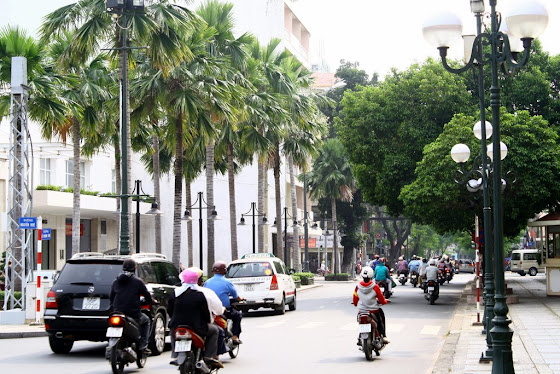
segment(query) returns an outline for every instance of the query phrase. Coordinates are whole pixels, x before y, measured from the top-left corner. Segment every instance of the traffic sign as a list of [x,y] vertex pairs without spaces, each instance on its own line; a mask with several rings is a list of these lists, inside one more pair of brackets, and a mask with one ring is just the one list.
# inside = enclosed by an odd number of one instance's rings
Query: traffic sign
[[51,228],[45,228],[43,229],[42,230],[42,236],[41,240],[50,240],[51,238]]
[[19,229],[36,229],[37,227],[37,217],[20,217],[19,220]]

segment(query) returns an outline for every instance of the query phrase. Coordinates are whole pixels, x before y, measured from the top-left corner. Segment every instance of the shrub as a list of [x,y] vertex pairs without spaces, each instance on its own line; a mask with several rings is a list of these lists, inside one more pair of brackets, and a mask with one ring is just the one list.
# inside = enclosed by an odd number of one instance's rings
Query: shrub
[[[5,291],[0,291],[0,309],[4,308],[3,307],[5,294]],[[15,298],[19,299],[20,297],[21,299],[21,292],[19,291],[15,291],[14,294]]]
[[90,191],[82,189],[80,190],[80,194],[86,195],[97,196],[99,193],[99,191]]
[[60,191],[61,189],[61,187],[60,186],[48,185],[38,185],[36,188],[36,190],[45,190]]
[[330,273],[332,274],[326,274],[325,276],[325,280],[328,281],[346,281],[350,280],[350,276],[348,273],[344,273],[334,274]]
[[301,280],[300,276],[293,274],[291,275],[295,283],[296,282],[300,282]]

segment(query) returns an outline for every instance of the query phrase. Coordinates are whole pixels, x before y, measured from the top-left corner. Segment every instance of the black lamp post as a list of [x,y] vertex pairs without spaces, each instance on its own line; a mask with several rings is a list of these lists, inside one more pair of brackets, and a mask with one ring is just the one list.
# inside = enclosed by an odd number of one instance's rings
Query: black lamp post
[[[128,192],[128,164],[127,160],[128,156],[127,140],[129,136],[127,128],[128,124],[128,51],[131,47],[127,46],[127,31],[129,27],[127,20],[127,15],[131,12],[144,12],[144,0],[107,0],[106,5],[108,13],[112,13],[117,25],[121,30],[121,38],[122,46],[116,49],[122,51],[121,58],[122,77],[121,84],[121,152],[122,156],[121,175],[121,209],[120,213],[121,217],[120,238],[120,254],[126,255],[130,254],[129,213],[128,200],[130,196]],[[121,22],[119,25],[119,18]]]
[[256,229],[255,217],[263,217],[262,220],[261,225],[266,225],[267,221],[266,214],[259,212],[256,206],[256,202],[252,202],[251,207],[249,211],[241,215],[240,221],[237,225],[242,226],[246,225],[244,216],[252,216],[252,249],[253,253],[256,253],[256,238],[255,227]]
[[[288,214],[288,207],[284,207],[282,217],[284,217],[284,260],[286,267],[290,268],[291,261],[290,257],[288,255],[288,241],[287,222],[288,218],[289,218],[294,219],[293,226],[294,226],[298,225],[298,221],[296,220],[292,216]],[[274,225],[276,225],[276,220],[275,218]],[[295,237],[294,240],[296,240]]]
[[[151,195],[145,194],[141,186],[141,180],[135,180],[135,188],[132,193],[132,196],[136,198],[136,220],[135,241],[136,253],[140,253],[140,197],[149,197]],[[151,215],[159,215],[163,213],[158,209],[158,202],[153,201],[150,209],[144,214]]]
[[[542,5],[528,1],[520,4],[506,19],[509,30],[515,37],[510,37],[506,31],[499,31],[502,18],[496,11],[497,0],[489,0],[490,8],[490,27],[484,32],[479,32],[474,40],[468,61],[465,66],[455,69],[449,66],[446,59],[447,51],[454,40],[461,37],[462,26],[458,17],[448,14],[435,17],[424,24],[423,32],[425,38],[439,49],[443,65],[449,72],[460,73],[468,70],[475,65],[480,65],[480,74],[484,65],[491,65],[491,72],[490,104],[492,113],[493,141],[493,155],[500,155],[500,89],[498,85],[498,70],[499,66],[506,74],[527,65],[532,40],[543,32],[548,22],[548,14]],[[490,331],[492,342],[492,373],[514,373],[513,361],[511,347],[513,332],[509,327],[510,321],[507,317],[508,309],[506,301],[503,261],[503,230],[501,157],[493,157],[494,243],[495,299],[493,326]],[[471,9],[480,21],[485,9],[483,0],[471,0]],[[513,48],[515,38],[523,40],[523,55],[518,59],[517,48]],[[480,112],[484,112],[483,105]],[[488,46],[489,51],[483,48]]]
[[[189,209],[199,210],[199,266],[202,271],[203,269],[203,245],[202,230],[203,226],[202,219],[202,209],[212,209],[211,214],[207,219],[214,220],[220,220],[214,206],[209,206],[203,198],[203,192],[198,192],[198,196],[194,203],[190,206],[186,206],[186,210],[182,219],[183,220],[191,221],[192,219]],[[205,206],[202,205],[204,202]]]

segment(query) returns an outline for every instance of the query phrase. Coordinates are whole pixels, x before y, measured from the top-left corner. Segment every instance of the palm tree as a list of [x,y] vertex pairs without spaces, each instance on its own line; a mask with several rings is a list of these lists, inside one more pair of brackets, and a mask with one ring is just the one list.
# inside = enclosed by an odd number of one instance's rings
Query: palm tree
[[331,202],[333,229],[334,235],[333,239],[334,255],[335,259],[334,268],[335,273],[340,273],[340,260],[338,250],[338,241],[336,204],[336,200],[349,202],[353,200],[353,195],[352,191],[355,184],[350,165],[345,154],[344,149],[340,141],[336,138],[326,139],[322,146],[318,156],[313,162],[312,170],[307,175],[308,185],[310,189],[310,195],[314,198],[318,199],[323,198],[328,198]]

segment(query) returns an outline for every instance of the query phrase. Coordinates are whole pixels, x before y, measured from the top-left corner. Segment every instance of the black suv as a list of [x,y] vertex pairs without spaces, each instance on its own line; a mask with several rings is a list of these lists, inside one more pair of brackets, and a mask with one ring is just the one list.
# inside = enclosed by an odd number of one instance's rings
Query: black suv
[[126,258],[133,258],[137,263],[137,276],[142,279],[151,293],[154,303],[151,307],[146,306],[142,311],[150,317],[152,324],[149,345],[153,355],[159,355],[164,351],[165,337],[169,332],[167,326],[169,317],[167,313],[167,301],[176,286],[180,284],[179,271],[164,255],[143,253],[130,256],[107,255],[91,253],[79,253],[68,260],[56,278],[53,286],[47,296],[44,318],[46,330],[49,336],[49,343],[53,353],[69,353],[75,340],[106,341],[107,319],[112,310],[110,303],[110,293],[113,282],[122,271],[122,264]]

